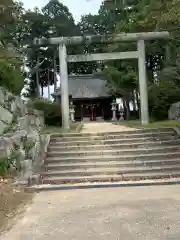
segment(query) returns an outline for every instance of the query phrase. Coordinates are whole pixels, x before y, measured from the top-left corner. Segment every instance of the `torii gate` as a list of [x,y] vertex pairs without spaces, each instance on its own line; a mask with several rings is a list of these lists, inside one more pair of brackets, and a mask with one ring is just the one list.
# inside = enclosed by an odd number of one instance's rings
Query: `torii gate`
[[[70,126],[69,119],[69,100],[68,81],[68,77],[67,62],[75,62],[98,61],[106,60],[125,59],[138,59],[139,77],[140,104],[141,108],[141,122],[144,126],[149,123],[148,101],[147,84],[146,64],[145,49],[145,40],[167,39],[169,36],[169,32],[165,31],[163,32],[155,32],[133,33],[127,33],[112,35],[100,35],[84,36],[64,37],[60,37],[45,39],[47,38],[38,39],[34,39],[34,44],[39,46],[46,45],[59,45],[59,53],[61,85],[61,100],[62,120],[62,124],[63,128],[67,130]],[[94,43],[105,43],[126,42],[132,41],[130,42],[137,41],[137,51],[105,53],[101,53],[82,55],[67,55],[67,45],[91,44]]]

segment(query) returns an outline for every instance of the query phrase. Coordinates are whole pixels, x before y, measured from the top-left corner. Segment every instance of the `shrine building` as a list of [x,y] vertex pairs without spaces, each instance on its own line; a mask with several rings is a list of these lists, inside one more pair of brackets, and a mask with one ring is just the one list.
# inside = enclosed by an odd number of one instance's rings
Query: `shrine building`
[[[113,100],[113,98],[104,80],[100,79],[100,77],[92,75],[71,75],[68,80],[69,94],[69,101],[72,102],[75,107],[75,120],[78,121],[91,121],[106,120],[110,120],[112,117],[112,109],[111,111],[112,106],[111,104]],[[52,95],[54,99],[54,101],[60,103],[61,99],[61,92],[59,87]]]

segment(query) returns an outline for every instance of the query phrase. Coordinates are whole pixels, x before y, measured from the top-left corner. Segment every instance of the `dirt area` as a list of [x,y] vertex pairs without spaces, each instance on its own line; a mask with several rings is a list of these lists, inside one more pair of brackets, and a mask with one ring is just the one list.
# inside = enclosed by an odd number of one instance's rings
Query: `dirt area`
[[34,194],[32,193],[26,192],[24,187],[14,185],[12,181],[9,180],[5,181],[4,181],[0,179],[0,232],[7,229],[9,227],[7,223],[10,223],[10,219],[11,220],[25,209],[25,205],[31,202],[32,198]]
[[116,125],[110,122],[86,122],[86,124],[85,122],[81,131],[83,133],[96,133],[109,132],[113,132],[130,131],[135,130],[135,128],[124,125],[125,126],[121,125]]
[[1,240],[86,240],[146,240],[180,240],[180,230],[179,226],[180,220],[180,185],[168,186],[123,187],[117,188],[91,189],[55,191],[41,192],[34,197],[31,205],[23,215],[10,230],[0,237]]

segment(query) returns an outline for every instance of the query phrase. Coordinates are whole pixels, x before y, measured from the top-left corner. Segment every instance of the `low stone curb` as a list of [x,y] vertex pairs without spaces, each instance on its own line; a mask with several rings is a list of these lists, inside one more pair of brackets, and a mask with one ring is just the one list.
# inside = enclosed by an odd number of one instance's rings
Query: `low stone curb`
[[92,183],[74,184],[70,185],[66,184],[58,185],[50,185],[52,184],[46,185],[39,185],[31,186],[29,189],[29,191],[47,191],[66,190],[73,190],[92,189],[111,188],[137,187],[150,186],[158,186],[175,185],[179,185],[180,183],[180,178],[176,179],[172,179],[162,180],[164,179],[156,180],[146,180],[136,181],[120,182],[112,183],[108,182],[96,183]]

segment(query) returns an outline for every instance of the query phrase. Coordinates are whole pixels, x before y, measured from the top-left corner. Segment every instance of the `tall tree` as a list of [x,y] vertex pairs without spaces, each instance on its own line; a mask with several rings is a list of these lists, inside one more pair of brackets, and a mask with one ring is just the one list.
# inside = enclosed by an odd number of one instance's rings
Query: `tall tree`
[[5,87],[9,90],[16,94],[20,94],[22,89],[24,85],[24,79],[23,74],[21,70],[22,65],[22,61],[18,53],[21,47],[19,43],[21,38],[20,36],[22,31],[19,29],[23,28],[23,24],[21,18],[23,12],[23,8],[21,3],[19,3],[9,0],[6,1],[2,0],[0,6],[0,64],[0,85]]
[[[50,0],[49,3],[40,10],[36,8],[36,11],[26,13],[26,18],[30,25],[29,30],[29,39],[33,39],[36,37],[40,38],[45,37],[53,37],[64,36],[75,35],[78,29],[75,24],[74,20],[71,13],[69,12],[68,8],[57,0]],[[40,66],[39,81],[41,86],[47,86],[49,81],[52,85],[54,83],[55,73],[53,72],[57,71],[58,59],[57,48],[53,46],[47,46],[46,48],[34,49],[30,50],[28,54],[28,65],[30,69],[34,68],[38,60],[40,61],[44,61],[43,65]],[[30,86],[29,93],[34,94],[37,87],[36,81],[36,77],[35,73],[33,73],[30,80]],[[48,71],[50,74],[50,78],[48,82]]]

